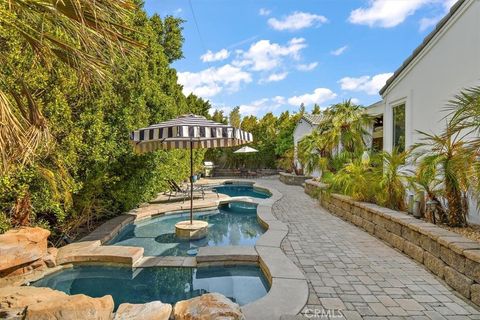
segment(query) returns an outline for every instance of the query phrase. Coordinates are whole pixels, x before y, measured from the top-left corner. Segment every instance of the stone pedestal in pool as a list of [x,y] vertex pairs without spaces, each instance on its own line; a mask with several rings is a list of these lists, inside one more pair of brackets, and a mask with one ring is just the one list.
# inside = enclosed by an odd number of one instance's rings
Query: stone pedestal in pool
[[199,220],[193,220],[191,224],[189,220],[187,221],[182,221],[175,224],[176,236],[181,239],[190,240],[196,240],[201,239],[207,236],[208,228],[208,222]]

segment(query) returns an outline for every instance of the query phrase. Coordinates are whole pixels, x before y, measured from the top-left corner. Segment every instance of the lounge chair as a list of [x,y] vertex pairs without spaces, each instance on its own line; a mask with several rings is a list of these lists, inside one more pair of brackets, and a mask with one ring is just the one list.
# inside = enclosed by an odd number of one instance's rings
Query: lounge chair
[[[183,197],[183,202],[185,202],[185,199],[190,197],[190,185],[186,185],[186,187],[181,187],[173,180],[167,180],[168,183],[170,187],[168,201],[172,196],[182,195]],[[194,186],[193,189],[193,193],[200,193],[202,197],[202,199],[205,199],[205,191],[206,189],[202,186]]]

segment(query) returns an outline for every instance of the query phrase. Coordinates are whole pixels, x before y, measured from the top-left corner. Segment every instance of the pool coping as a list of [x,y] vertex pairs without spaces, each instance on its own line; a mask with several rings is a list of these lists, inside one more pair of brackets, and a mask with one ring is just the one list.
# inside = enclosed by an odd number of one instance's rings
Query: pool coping
[[140,247],[135,247],[108,245],[103,245],[115,237],[128,224],[161,215],[172,214],[185,211],[185,207],[174,210],[169,206],[162,212],[161,206],[155,208],[143,207],[116,217],[103,224],[78,242],[70,244],[59,249],[57,264],[88,263],[113,263],[130,265],[134,268],[147,267],[196,267],[222,265],[257,264],[261,269],[270,285],[270,289],[265,296],[241,307],[246,319],[280,319],[281,315],[297,315],[307,303],[309,292],[306,278],[302,271],[285,255],[281,248],[281,243],[288,233],[288,226],[273,215],[273,205],[284,196],[276,189],[251,180],[225,179],[222,183],[241,184],[248,184],[260,189],[268,191],[272,197],[265,199],[260,199],[248,197],[220,197],[214,201],[203,202],[193,208],[195,210],[216,209],[219,205],[234,201],[257,203],[257,220],[266,230],[259,238],[254,246],[201,247],[196,257],[144,256],[144,249]]

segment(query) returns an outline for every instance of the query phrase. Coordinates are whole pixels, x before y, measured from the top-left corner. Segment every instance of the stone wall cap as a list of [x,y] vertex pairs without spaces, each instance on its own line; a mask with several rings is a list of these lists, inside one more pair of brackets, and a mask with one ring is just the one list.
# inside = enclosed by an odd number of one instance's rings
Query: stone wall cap
[[450,247],[453,243],[464,243],[477,244],[479,243],[469,239],[468,239],[457,234],[458,235],[450,236],[442,236],[437,239],[438,242],[442,245],[446,247]]
[[480,250],[465,250],[463,253],[465,256],[467,258],[478,263],[480,263]]
[[449,247],[450,249],[459,254],[464,254],[462,253],[466,250],[473,250],[480,249],[480,243],[478,242],[473,241],[471,242],[455,242],[450,244]]
[[312,179],[309,179],[305,181],[305,184],[311,185],[322,189],[325,189],[329,187],[329,185],[322,182],[316,181]]
[[458,234],[453,232],[431,224],[429,225],[424,227],[420,230],[418,231],[424,235],[425,235],[434,240],[436,240],[440,237],[453,237],[458,236]]

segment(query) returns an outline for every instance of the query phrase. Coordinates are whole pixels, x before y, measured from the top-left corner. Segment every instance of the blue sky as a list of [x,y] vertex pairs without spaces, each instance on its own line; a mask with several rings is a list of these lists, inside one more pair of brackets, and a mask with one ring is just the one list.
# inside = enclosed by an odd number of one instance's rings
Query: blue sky
[[[145,8],[149,14],[157,13],[161,16],[174,15],[186,20],[184,27],[184,58],[172,65],[177,69],[180,83],[184,85],[185,94],[192,92],[210,101],[214,107],[228,111],[235,106],[240,106],[243,115],[252,114],[260,116],[270,111],[277,114],[285,110],[297,111],[301,102],[305,103],[308,112],[316,102],[323,107],[350,98],[358,103],[366,106],[381,99],[377,93],[391,74],[413,51],[455,1],[451,0],[191,0],[191,6],[188,0],[146,0]],[[197,20],[199,32],[196,27],[193,13]]]

